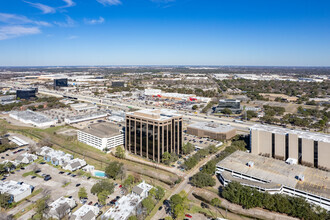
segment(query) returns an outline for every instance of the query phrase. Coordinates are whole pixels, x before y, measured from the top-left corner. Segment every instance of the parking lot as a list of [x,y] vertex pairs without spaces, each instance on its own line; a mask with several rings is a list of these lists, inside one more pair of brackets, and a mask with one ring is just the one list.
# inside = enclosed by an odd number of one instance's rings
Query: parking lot
[[202,149],[207,147],[211,145],[217,145],[223,143],[220,141],[218,141],[207,138],[203,138],[192,135],[191,135],[184,133],[184,142],[187,143],[189,142],[190,143],[194,145],[194,146]]

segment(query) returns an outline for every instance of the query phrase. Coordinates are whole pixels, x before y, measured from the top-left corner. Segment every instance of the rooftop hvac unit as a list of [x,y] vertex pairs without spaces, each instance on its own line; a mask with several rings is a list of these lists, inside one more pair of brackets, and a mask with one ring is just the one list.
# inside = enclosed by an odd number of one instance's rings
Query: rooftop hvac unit
[[304,175],[298,175],[297,178],[299,181],[304,181]]
[[248,167],[253,167],[254,166],[254,162],[253,161],[249,161],[247,164]]

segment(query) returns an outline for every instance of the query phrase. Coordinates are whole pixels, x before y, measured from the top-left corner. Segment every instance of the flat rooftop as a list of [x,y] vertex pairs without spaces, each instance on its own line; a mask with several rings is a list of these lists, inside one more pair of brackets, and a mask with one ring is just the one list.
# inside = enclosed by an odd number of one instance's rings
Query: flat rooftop
[[229,125],[219,124],[221,123],[203,122],[200,122],[189,125],[188,127],[207,131],[217,133],[226,133],[230,131],[235,130],[235,128]]
[[[241,151],[237,151],[232,154],[217,164],[217,167],[221,167],[246,175],[261,179],[276,184],[282,184],[282,185],[302,190],[310,193],[328,198],[330,198],[330,172],[328,172],[300,165],[291,165],[287,164],[283,161],[256,155]],[[304,181],[298,181],[295,177],[299,175],[304,175]],[[247,163],[251,161],[254,163],[253,167],[248,167]]]
[[54,120],[43,114],[38,112],[27,110],[25,111],[13,111],[9,113],[13,115],[14,115],[21,119],[25,120],[29,120],[35,123],[43,123],[50,122],[54,121]]
[[174,117],[179,117],[183,115],[176,113],[178,112],[174,110],[162,109],[143,109],[145,110],[140,110],[133,112],[126,113],[126,115],[130,116],[134,116],[141,117],[146,119],[159,120],[159,121],[166,120],[170,119]]
[[101,122],[103,123],[98,123],[90,125],[86,128],[82,130],[82,131],[98,137],[103,138],[107,138],[121,134],[120,131],[120,127],[114,124],[106,122]]
[[311,139],[313,140],[325,142],[330,143],[330,135],[324,134],[322,133],[310,132],[298,130],[294,130],[286,128],[258,124],[254,124],[250,129],[253,130],[265,131],[273,133],[282,134],[282,135],[289,134],[294,134],[298,135],[299,138]]

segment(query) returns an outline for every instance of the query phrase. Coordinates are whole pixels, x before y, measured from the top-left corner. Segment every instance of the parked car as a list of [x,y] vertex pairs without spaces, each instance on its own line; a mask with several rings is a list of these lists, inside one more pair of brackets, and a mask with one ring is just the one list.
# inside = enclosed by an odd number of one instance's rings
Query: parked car
[[59,174],[64,174],[64,171],[60,171]]
[[35,179],[36,177],[37,176],[32,176],[31,179]]
[[76,184],[76,187],[78,187],[82,184],[77,183],[79,184]]
[[47,181],[51,179],[51,176],[50,175],[46,175],[44,178],[45,181]]
[[160,206],[158,210],[160,210],[158,211],[162,210],[163,206]]
[[92,205],[93,203],[91,200],[88,204],[88,205]]
[[189,214],[185,214],[185,217],[191,218],[193,217]]

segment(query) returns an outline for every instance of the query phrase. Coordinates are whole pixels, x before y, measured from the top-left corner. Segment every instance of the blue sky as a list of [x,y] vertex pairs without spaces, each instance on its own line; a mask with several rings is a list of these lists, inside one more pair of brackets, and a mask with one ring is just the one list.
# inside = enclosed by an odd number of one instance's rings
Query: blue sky
[[298,66],[330,66],[330,1],[324,0],[181,0],[0,0],[0,66],[56,66],[79,65],[253,65]]

